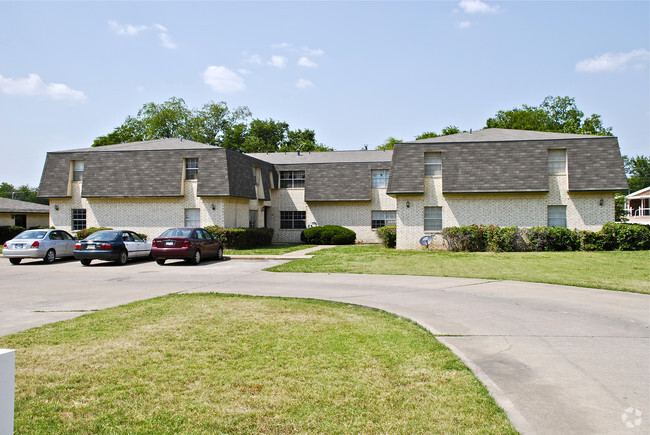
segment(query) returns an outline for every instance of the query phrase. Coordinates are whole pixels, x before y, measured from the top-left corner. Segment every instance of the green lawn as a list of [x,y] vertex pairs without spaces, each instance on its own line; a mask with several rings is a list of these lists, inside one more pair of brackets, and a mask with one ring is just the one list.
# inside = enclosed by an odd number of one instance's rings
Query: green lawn
[[312,259],[294,261],[268,269],[280,272],[310,272],[387,274],[476,278],[525,281],[567,285],[644,293],[650,293],[650,251],[625,252],[621,251],[605,252],[545,252],[489,253],[439,252],[389,250],[378,246],[343,246],[315,252]]
[[224,250],[224,255],[279,255],[313,247],[316,245],[298,244],[283,244],[281,245],[272,245],[267,247],[261,248],[241,250],[229,249]]
[[505,414],[467,367],[432,335],[411,322],[377,310],[318,301],[201,294],[167,296],[98,312],[0,338],[0,347],[16,348],[15,434],[66,433],[502,433],[515,433]]

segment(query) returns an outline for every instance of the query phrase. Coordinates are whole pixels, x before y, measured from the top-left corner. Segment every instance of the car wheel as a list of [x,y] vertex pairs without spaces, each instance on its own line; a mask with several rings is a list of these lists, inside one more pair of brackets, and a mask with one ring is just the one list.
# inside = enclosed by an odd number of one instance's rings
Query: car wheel
[[217,260],[219,261],[223,260],[223,249],[221,248],[219,248],[217,254]]
[[156,263],[160,265],[164,265],[166,261],[166,259],[156,259]]
[[11,264],[16,265],[20,264],[20,263],[22,259],[20,258],[11,258],[9,259]]
[[55,260],[56,255],[54,249],[49,249],[51,250],[48,250],[44,258],[43,259],[44,262],[48,264],[52,264]]
[[88,259],[84,259],[80,260],[80,261],[83,266],[88,266],[90,265],[92,260]]
[[198,265],[201,261],[201,254],[200,250],[197,249],[195,252],[191,262],[193,263],[191,264]]
[[127,251],[123,251],[125,250],[121,251],[118,257],[117,262],[119,265],[123,265],[126,264],[128,257]]

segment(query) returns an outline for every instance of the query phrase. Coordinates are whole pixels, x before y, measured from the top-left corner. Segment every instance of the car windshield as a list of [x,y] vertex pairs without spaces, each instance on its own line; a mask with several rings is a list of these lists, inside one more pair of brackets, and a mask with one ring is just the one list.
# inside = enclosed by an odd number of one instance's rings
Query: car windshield
[[110,241],[112,241],[117,240],[120,236],[120,232],[118,231],[99,231],[92,234],[85,239],[86,240]]
[[32,230],[28,231],[24,231],[14,238],[16,239],[43,239],[47,233],[47,231],[37,231]]
[[160,237],[189,237],[192,231],[192,229],[169,229],[162,233]]

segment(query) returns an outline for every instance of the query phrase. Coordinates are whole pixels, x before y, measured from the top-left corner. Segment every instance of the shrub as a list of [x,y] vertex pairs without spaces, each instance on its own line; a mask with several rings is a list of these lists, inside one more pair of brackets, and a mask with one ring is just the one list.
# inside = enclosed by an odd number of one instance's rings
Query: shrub
[[603,242],[603,249],[608,250],[645,250],[650,249],[650,227],[644,225],[634,224],[606,223],[600,232]]
[[225,248],[232,249],[248,249],[267,246],[271,244],[274,232],[272,228],[226,228],[218,226],[209,226],[204,228],[222,242]]
[[396,248],[396,225],[389,225],[391,226],[386,226],[378,228],[377,231],[378,236],[381,238],[383,245],[387,248]]
[[471,226],[457,227],[448,227],[443,230],[442,235],[450,250],[455,251],[480,252],[485,251],[487,243],[485,232],[486,228],[478,225],[469,225]]
[[604,251],[604,237],[602,232],[584,231],[578,231],[578,235],[580,242],[580,250],[585,251]]
[[25,230],[25,228],[20,226],[0,226],[0,243],[4,244],[8,240],[10,240]]
[[301,240],[309,244],[326,245],[341,245],[354,244],[356,240],[356,233],[353,231],[344,227],[336,225],[325,225],[305,229],[301,234]]
[[94,233],[101,230],[112,230],[112,228],[104,227],[91,227],[86,229],[78,230],[76,233],[76,237],[80,240],[84,239]]
[[484,228],[484,231],[486,243],[486,250],[493,252],[511,252],[521,250],[525,250],[525,245],[517,227],[505,227],[501,228],[497,226],[492,225]]
[[579,250],[581,244],[579,231],[573,231],[563,227],[535,227],[524,230],[524,234],[530,249],[534,251],[570,251]]

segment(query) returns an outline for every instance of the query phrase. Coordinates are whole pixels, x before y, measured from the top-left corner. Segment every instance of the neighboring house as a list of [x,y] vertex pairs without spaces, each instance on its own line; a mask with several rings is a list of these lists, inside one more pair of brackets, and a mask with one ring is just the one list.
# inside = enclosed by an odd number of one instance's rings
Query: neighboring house
[[638,223],[650,225],[650,186],[632,193],[626,196],[625,209],[628,222],[633,223]]
[[49,226],[49,207],[46,205],[4,198],[0,198],[0,226],[19,226],[24,228],[28,228],[40,226]]
[[438,235],[444,227],[475,224],[515,225],[523,227],[553,225],[582,229],[598,229],[614,218],[614,192],[628,190],[617,138],[498,129],[486,130],[398,144],[393,151],[347,151],[300,153],[243,154],[222,148],[176,139],[168,139],[48,153],[38,194],[50,199],[50,223],[56,227],[73,231],[92,226],[128,228],[155,237],[168,227],[182,226],[269,227],[274,229],[274,242],[299,242],[301,230],[308,226],[334,224],[345,226],[356,232],[358,241],[372,243],[380,242],[375,229],[385,225],[397,225],[398,249],[419,248],[418,240],[424,235]]

